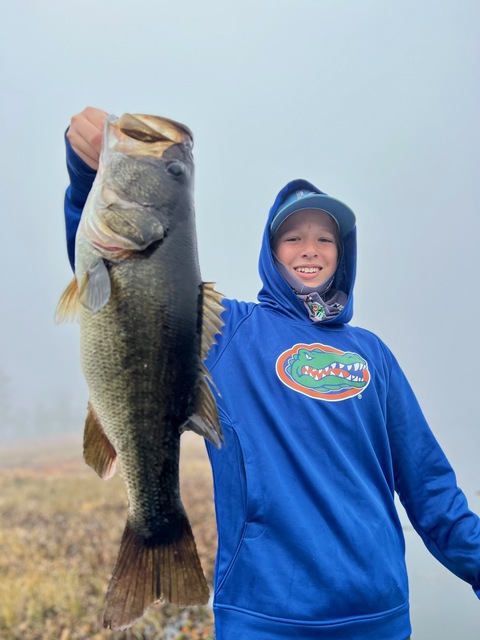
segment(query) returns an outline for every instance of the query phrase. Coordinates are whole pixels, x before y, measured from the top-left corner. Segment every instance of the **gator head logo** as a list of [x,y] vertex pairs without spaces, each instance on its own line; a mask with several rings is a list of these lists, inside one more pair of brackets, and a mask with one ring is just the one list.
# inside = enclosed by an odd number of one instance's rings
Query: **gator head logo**
[[298,344],[282,353],[277,360],[276,367],[277,375],[285,385],[298,392],[313,398],[329,401],[340,401],[357,395],[368,386],[370,379],[370,374],[367,361],[357,354],[350,352],[344,352],[329,346],[317,343],[318,344]]

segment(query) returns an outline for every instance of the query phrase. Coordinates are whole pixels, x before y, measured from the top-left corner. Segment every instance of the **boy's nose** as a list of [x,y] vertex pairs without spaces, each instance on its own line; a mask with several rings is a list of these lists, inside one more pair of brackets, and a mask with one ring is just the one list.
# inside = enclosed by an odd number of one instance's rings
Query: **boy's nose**
[[317,249],[314,243],[309,243],[304,246],[303,255],[305,257],[312,258],[317,256]]

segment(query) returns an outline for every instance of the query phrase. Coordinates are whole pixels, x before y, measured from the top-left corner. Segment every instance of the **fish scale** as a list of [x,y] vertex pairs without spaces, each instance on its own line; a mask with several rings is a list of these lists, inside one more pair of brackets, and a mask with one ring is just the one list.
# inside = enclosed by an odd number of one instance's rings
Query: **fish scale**
[[188,518],[180,499],[179,478],[180,434],[190,428],[220,446],[222,438],[215,402],[207,382],[208,376],[202,362],[221,327],[221,298],[210,283],[201,282],[194,219],[192,137],[186,126],[163,118],[126,114],[119,119],[107,118],[99,170],[83,213],[76,240],[75,280],[62,297],[57,312],[57,320],[78,318],[80,323],[82,367],[90,393],[84,440],[84,458],[103,478],[112,477],[119,461],[128,497],[128,515],[116,565],[107,591],[104,624],[113,629],[127,629],[158,599],[182,605],[207,603],[209,595]]

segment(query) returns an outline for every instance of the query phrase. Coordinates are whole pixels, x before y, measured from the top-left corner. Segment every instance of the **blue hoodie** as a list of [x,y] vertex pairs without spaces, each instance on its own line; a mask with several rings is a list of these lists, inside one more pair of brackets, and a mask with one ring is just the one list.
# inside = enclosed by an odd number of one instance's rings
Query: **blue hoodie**
[[[342,313],[324,322],[312,323],[305,307],[273,265],[268,228],[278,205],[290,191],[303,188],[320,191],[304,180],[290,182],[278,196],[270,212],[264,234],[259,266],[263,283],[258,304],[226,300],[225,329],[206,361],[216,386],[225,444],[219,451],[206,443],[213,471],[218,535],[214,605],[217,640],[276,640],[280,638],[380,640],[404,640],[411,634],[404,538],[393,499],[396,490],[414,526],[433,555],[459,577],[470,583],[480,598],[480,519],[468,509],[466,498],[457,486],[454,473],[428,426],[410,386],[391,352],[374,333],[348,325],[352,315],[356,257],[356,229],[344,239],[334,287],[349,295]],[[66,216],[70,258],[73,264],[73,240],[92,175],[67,144],[67,160],[72,183],[66,195]]]

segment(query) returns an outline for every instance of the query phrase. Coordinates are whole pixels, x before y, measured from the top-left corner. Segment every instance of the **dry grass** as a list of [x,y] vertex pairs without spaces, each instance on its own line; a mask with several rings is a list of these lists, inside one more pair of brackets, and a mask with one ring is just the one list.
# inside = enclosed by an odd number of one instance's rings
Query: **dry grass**
[[[59,449],[58,445],[38,449],[3,452],[0,458],[0,638],[7,640],[182,640],[188,638],[202,640],[213,637],[213,619],[210,607],[193,607],[182,610],[168,605],[158,605],[130,630],[123,632],[113,632],[102,629],[103,600],[117,554],[126,516],[126,500],[123,482],[119,477],[103,483],[81,460],[81,444],[68,442]],[[212,580],[216,540],[210,472],[202,440],[186,433],[182,439],[182,497],[193,527],[203,567],[210,584]]]

